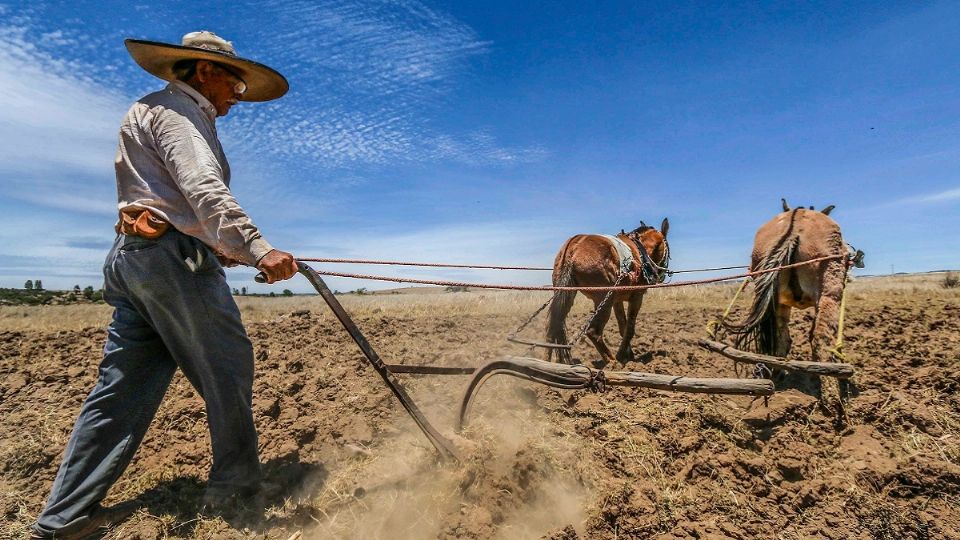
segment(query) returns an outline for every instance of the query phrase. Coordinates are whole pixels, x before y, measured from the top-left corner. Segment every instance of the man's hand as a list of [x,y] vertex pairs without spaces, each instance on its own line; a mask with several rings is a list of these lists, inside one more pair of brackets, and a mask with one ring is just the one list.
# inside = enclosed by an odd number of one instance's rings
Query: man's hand
[[273,249],[261,258],[257,264],[257,268],[262,271],[266,278],[266,282],[271,284],[277,281],[285,280],[294,276],[298,271],[297,264],[293,256],[289,253],[275,249]]

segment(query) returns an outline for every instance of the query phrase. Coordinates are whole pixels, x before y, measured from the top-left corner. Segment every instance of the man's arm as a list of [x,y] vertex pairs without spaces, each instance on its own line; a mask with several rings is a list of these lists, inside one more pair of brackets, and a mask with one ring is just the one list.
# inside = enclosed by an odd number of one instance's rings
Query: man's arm
[[160,112],[154,120],[152,127],[160,156],[171,176],[194,211],[208,238],[213,239],[217,249],[228,257],[264,270],[270,283],[291,277],[297,272],[296,263],[291,254],[273,248],[265,239],[236,200],[223,180],[223,169],[210,147],[191,119],[174,110],[167,109]]

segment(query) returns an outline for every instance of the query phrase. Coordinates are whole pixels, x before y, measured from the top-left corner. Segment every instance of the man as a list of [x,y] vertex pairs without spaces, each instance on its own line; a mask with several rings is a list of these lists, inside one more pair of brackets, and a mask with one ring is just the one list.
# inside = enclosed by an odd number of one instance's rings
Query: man
[[219,261],[257,266],[271,283],[292,277],[298,270],[293,255],[275,249],[264,239],[229,190],[230,170],[217,136],[215,117],[226,115],[238,101],[266,101],[281,97],[289,87],[283,76],[267,66],[238,57],[230,43],[207,31],[184,35],[181,45],[126,39],[126,47],[135,61],[149,73],[171,82],[166,88],[136,101],[122,121],[115,164],[120,214],[118,236],[104,264],[104,299],[115,308],[95,388],[82,406],[45,508],[32,528],[32,538],[84,538],[128,516],[136,507],[129,504],[107,509],[99,504],[132,459],[178,366],[204,399],[214,455],[203,503],[214,507],[257,492],[261,473],[252,411],[253,351]]

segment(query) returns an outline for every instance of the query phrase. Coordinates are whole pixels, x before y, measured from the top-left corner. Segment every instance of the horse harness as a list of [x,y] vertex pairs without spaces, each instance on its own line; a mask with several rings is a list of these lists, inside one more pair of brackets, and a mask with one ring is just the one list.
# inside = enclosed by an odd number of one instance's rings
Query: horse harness
[[[625,241],[617,236],[609,235],[600,235],[611,241],[619,256],[619,272],[613,287],[619,286],[623,279],[634,272],[635,260],[632,251]],[[667,271],[665,267],[660,267],[653,262],[646,250],[641,244],[631,237],[641,256],[641,262],[638,266],[637,278],[641,272],[648,284],[659,283]],[[581,340],[597,315],[612,296],[615,291],[610,289],[596,307],[581,330],[570,343],[575,344]],[[554,302],[559,290],[506,338],[512,342],[520,332],[524,329],[545,309]],[[598,375],[599,379],[596,383],[602,392],[605,388],[602,370]],[[544,346],[541,344],[533,344],[533,347]],[[658,269],[663,270],[663,274],[657,273]],[[669,259],[669,250],[667,250],[667,259]],[[591,382],[591,388],[596,390]]]
[[[666,272],[666,268],[660,266],[653,262],[645,247],[638,239],[635,235],[627,235],[636,247],[641,259],[637,273],[639,278],[641,274],[647,284],[655,284],[662,282],[662,277]],[[627,247],[624,241],[618,237],[611,237],[616,240],[615,246],[619,243]],[[621,252],[621,265],[623,262],[623,257]],[[664,270],[663,274],[657,270]],[[634,262],[631,254],[631,262]],[[618,252],[620,251],[618,246]]]

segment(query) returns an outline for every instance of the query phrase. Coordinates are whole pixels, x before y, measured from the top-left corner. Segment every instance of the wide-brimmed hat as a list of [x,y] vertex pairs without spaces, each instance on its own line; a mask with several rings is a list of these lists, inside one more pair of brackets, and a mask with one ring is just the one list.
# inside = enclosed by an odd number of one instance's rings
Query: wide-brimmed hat
[[206,60],[224,65],[241,77],[248,87],[240,100],[255,102],[267,101],[281,97],[287,92],[289,85],[286,79],[277,71],[263,64],[237,56],[232,43],[207,30],[185,34],[180,45],[136,39],[125,39],[125,45],[134,60],[146,71],[164,80],[171,81],[175,79],[173,67],[176,62],[189,59]]

